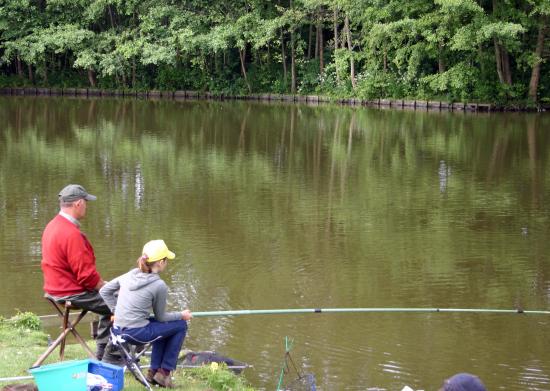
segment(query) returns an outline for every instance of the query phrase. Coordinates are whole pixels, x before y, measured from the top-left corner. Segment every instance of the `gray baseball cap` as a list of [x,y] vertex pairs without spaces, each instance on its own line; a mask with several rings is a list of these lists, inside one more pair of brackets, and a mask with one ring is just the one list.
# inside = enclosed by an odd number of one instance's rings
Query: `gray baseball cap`
[[58,196],[60,201],[65,202],[71,202],[76,201],[80,199],[84,199],[88,201],[96,201],[97,197],[88,193],[81,185],[75,184],[70,184],[63,188],[60,192]]

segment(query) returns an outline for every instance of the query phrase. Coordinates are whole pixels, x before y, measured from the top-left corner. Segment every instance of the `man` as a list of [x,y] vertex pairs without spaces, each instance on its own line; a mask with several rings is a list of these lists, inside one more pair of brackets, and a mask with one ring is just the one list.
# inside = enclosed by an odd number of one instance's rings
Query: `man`
[[96,261],[92,245],[80,230],[80,222],[86,215],[88,201],[95,201],[96,197],[88,193],[81,185],[71,184],[61,190],[59,196],[60,213],[50,221],[43,232],[42,241],[42,259],[41,263],[44,280],[44,290],[49,297],[61,304],[68,301],[79,308],[88,310],[100,315],[97,339],[97,358],[101,360],[103,358],[109,335],[111,312],[98,292],[105,283],[96,269]]

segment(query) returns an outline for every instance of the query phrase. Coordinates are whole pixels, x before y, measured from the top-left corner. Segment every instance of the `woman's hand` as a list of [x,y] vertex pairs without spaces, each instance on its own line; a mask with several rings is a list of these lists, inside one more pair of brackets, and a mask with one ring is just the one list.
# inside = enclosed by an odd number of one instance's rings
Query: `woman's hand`
[[187,321],[191,319],[193,317],[191,311],[187,309],[183,311],[182,312],[182,320],[186,320]]

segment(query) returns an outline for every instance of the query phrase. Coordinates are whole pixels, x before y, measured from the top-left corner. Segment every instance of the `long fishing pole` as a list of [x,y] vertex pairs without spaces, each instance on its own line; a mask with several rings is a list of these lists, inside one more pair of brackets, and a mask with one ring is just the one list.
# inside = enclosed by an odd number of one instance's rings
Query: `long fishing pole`
[[204,311],[192,312],[194,318],[201,317],[215,317],[249,315],[278,315],[282,314],[337,313],[486,313],[511,314],[550,315],[550,311],[540,310],[506,309],[487,309],[465,308],[391,308],[376,307],[372,308],[322,308],[290,309],[271,309],[249,310]]
[[[283,309],[238,310],[206,311],[202,311],[192,312],[193,317],[218,317],[248,315],[270,315],[293,314],[326,313],[487,313],[512,314],[550,315],[550,311],[542,310],[504,309],[487,309],[465,308],[423,308],[374,307],[370,308],[327,308]],[[41,319],[58,317],[60,315],[42,315]]]

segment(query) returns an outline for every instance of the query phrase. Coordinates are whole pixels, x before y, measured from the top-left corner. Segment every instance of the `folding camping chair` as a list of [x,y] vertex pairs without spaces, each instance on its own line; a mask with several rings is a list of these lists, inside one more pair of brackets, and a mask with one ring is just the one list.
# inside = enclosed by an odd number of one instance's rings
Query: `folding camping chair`
[[149,391],[152,391],[151,386],[144,375],[139,364],[140,359],[147,351],[153,343],[162,337],[161,335],[150,341],[138,341],[129,335],[122,333],[115,332],[115,327],[111,327],[110,332],[111,343],[116,347],[117,347],[122,354],[125,367],[130,371],[137,381],[144,385]]
[[[33,367],[40,366],[43,362],[53,351],[58,346],[60,346],[60,360],[64,361],[65,344],[67,335],[71,332],[88,354],[90,358],[95,359],[95,355],[75,328],[77,325],[84,317],[88,311],[87,310],[78,308],[72,305],[70,301],[66,301],[63,303],[57,303],[54,299],[47,295],[43,296],[55,309],[62,320],[61,329],[62,327],[62,332],[57,338],[37,360],[33,365]],[[70,310],[79,310],[81,311],[74,323],[69,320]]]

